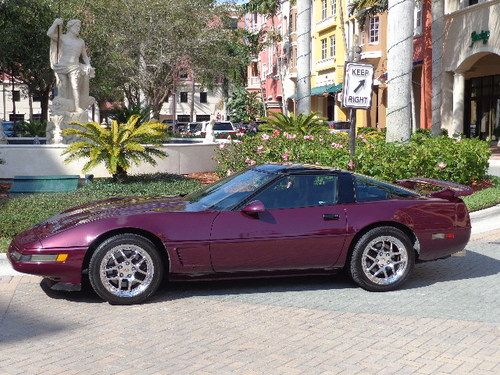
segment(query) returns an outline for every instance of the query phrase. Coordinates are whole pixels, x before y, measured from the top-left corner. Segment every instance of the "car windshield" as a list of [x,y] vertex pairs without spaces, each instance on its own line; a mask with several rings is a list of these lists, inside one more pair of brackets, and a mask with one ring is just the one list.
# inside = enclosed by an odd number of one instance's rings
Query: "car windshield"
[[200,211],[209,209],[218,210],[227,210],[231,209],[258,189],[266,184],[275,178],[276,174],[253,170],[247,170],[236,175],[231,176],[216,183],[204,189],[189,195],[185,198],[188,202],[186,209],[189,211]]
[[227,130],[232,131],[234,130],[230,122],[218,122],[214,124],[213,129],[213,130],[220,131]]

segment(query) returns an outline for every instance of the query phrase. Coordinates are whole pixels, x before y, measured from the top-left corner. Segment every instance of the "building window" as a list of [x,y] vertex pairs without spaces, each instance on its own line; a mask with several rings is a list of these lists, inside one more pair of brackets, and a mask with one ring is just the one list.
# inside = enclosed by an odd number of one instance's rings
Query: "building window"
[[187,103],[188,101],[188,92],[180,92],[180,102],[183,103]]
[[209,102],[207,100],[207,92],[200,92],[200,103],[205,103]]
[[336,49],[335,40],[335,36],[333,35],[331,36],[330,37],[330,57],[333,58],[335,57],[335,52],[336,54],[335,47]]
[[190,115],[178,115],[177,117],[177,121],[180,122],[190,122],[191,118],[190,120]]
[[196,121],[199,122],[206,121],[210,121],[210,115],[196,115]]
[[322,40],[321,38],[321,59],[323,60],[327,58],[327,38],[323,38]]
[[414,35],[418,36],[422,34],[422,7],[421,3],[417,2],[415,3],[414,20]]
[[323,20],[327,18],[327,0],[322,0],[321,4],[322,10],[322,20]]
[[267,66],[264,62],[264,64],[262,64],[261,75],[261,80],[265,80],[267,75]]
[[372,43],[378,43],[379,41],[379,17],[377,16],[373,16],[375,17],[370,17],[369,26],[369,42]]
[[331,3],[331,12],[333,17],[337,16],[336,15],[336,0],[332,0]]
[[13,101],[18,102],[20,102],[21,98],[20,95],[20,91],[18,90],[14,90],[13,92],[12,90]]

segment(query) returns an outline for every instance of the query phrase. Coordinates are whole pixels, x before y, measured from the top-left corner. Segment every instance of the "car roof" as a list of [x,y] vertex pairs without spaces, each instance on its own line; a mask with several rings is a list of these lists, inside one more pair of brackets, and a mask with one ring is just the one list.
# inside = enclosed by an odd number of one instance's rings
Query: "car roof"
[[269,173],[278,173],[282,174],[293,173],[302,173],[319,172],[323,173],[334,172],[338,172],[343,171],[336,168],[317,165],[301,164],[293,164],[271,163],[257,166],[253,169]]

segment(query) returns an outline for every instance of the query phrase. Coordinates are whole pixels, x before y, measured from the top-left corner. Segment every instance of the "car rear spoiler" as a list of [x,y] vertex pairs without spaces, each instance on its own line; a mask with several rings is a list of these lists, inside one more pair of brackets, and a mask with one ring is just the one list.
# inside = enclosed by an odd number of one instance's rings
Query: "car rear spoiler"
[[431,192],[429,195],[433,197],[441,198],[446,199],[450,199],[462,196],[467,196],[472,194],[473,190],[471,187],[447,181],[440,180],[428,178],[411,178],[407,179],[397,180],[395,183],[403,187],[414,190],[417,185],[423,185],[425,186],[443,188],[440,190]]

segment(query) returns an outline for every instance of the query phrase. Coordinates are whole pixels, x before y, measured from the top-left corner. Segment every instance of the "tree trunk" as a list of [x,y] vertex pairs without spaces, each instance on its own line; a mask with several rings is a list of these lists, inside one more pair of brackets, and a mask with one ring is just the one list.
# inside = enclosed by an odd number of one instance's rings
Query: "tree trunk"
[[297,0],[297,28],[298,32],[297,45],[297,89],[296,94],[297,110],[297,114],[308,114],[311,110],[311,99],[310,92],[311,84],[310,80],[311,66],[311,21],[312,7],[311,0]]
[[415,4],[413,0],[388,0],[388,29],[387,33],[388,49],[387,57],[388,87],[387,131],[386,138],[388,142],[398,141],[403,142],[410,140],[412,129],[411,98],[412,82],[413,58],[414,14]]
[[195,97],[195,80],[194,75],[193,73],[191,78],[192,80],[191,94],[190,113],[190,118],[191,122],[194,122],[194,113],[195,105],[194,101]]
[[432,9],[431,7],[432,17],[431,31],[432,37],[432,105],[432,135],[438,135],[441,131],[441,117],[442,95],[442,61],[443,39],[444,17],[444,0],[432,0]]
[[127,171],[121,167],[119,166],[117,166],[117,170],[115,174],[112,175],[113,181],[115,182],[122,183],[126,181],[127,177]]
[[41,120],[47,122],[48,120],[48,109],[50,93],[50,87],[44,91],[40,91],[40,96],[41,116]]
[[30,90],[28,90],[28,95],[29,113],[29,121],[32,121],[33,119],[33,98],[32,94]]

